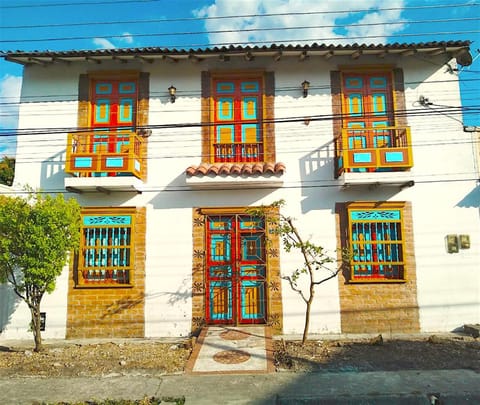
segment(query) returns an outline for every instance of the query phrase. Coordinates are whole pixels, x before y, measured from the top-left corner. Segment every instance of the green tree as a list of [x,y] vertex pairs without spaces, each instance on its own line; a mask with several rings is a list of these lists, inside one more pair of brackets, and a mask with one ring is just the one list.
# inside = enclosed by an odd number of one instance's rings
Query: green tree
[[0,160],[0,184],[11,186],[13,182],[14,178],[15,168],[15,159],[4,156],[2,160]]
[[[283,215],[279,209],[285,205],[285,200],[280,200],[273,203],[269,206],[263,206],[249,210],[252,215],[264,216],[267,222],[271,224],[275,234],[281,236],[283,247],[286,252],[297,251],[301,254],[304,264],[300,267],[292,270],[290,274],[281,278],[288,281],[292,290],[299,294],[305,305],[305,317],[303,334],[302,339],[302,346],[306,342],[309,330],[311,309],[315,294],[315,287],[337,276],[342,268],[336,259],[329,255],[322,246],[316,244],[310,240],[303,237],[295,224],[295,220],[291,217]],[[342,260],[348,260],[348,252],[342,250]],[[302,288],[298,283],[306,277],[306,288]]]
[[80,208],[76,200],[72,199],[66,201],[61,193],[55,197],[47,195],[43,196],[38,193],[29,192],[29,198],[0,196],[0,282],[9,282],[13,287],[14,292],[25,301],[31,311],[31,329],[34,337],[35,351],[42,350],[40,306],[44,293],[51,293],[55,288],[56,279],[61,273],[64,266],[67,262],[69,254],[77,249],[80,235]]

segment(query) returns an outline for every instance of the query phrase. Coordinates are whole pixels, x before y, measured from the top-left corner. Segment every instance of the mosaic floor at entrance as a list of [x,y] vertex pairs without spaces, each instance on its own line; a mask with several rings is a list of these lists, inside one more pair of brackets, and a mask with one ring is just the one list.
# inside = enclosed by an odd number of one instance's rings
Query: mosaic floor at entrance
[[203,329],[196,344],[190,360],[187,366],[187,372],[194,373],[230,373],[255,372],[264,373],[273,371],[271,340],[269,328],[264,326],[247,326],[243,327],[223,326],[216,326]]

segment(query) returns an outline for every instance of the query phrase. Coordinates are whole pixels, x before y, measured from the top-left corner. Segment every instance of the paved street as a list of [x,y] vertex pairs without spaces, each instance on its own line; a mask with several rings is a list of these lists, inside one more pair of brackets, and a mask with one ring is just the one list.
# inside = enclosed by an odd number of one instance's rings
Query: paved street
[[480,403],[480,375],[470,370],[443,370],[390,372],[289,373],[206,375],[181,375],[171,376],[133,375],[113,375],[101,377],[67,378],[0,378],[0,403],[4,405],[30,405],[34,402],[73,401],[100,399],[140,399],[146,396],[165,397],[186,397],[186,405],[195,404],[230,404],[234,405],[247,404],[261,405],[276,404],[432,404],[429,394],[435,394],[443,404],[473,404]]

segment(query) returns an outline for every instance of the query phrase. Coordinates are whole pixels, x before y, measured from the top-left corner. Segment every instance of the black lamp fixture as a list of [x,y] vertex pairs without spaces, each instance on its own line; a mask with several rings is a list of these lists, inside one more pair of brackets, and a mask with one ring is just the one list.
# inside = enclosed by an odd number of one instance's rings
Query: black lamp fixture
[[176,97],[176,86],[175,88],[172,84],[168,89],[170,97],[170,101],[173,103],[175,103]]
[[306,80],[305,80],[300,84],[302,85],[303,93],[303,97],[305,98],[307,97],[310,84],[310,82]]

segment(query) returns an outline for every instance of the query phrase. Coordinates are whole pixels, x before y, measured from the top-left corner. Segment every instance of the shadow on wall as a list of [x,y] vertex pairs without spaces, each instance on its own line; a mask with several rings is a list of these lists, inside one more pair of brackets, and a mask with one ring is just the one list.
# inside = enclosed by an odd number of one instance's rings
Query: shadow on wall
[[458,207],[465,208],[480,208],[480,184],[479,184],[460,201],[457,204]]
[[[41,166],[40,181],[40,189],[45,190],[63,188],[64,183],[65,171],[66,154],[66,150],[53,155],[48,158],[42,162]],[[67,136],[65,133],[65,143]]]
[[[336,193],[338,185],[338,181],[334,177],[334,167],[333,165],[335,152],[333,139],[299,159],[299,165],[302,188],[302,196],[305,197],[302,201],[302,213],[306,213],[312,210],[323,208],[329,208],[333,210],[332,199],[328,198],[329,190]],[[322,194],[321,200],[318,194]]]
[[5,329],[8,325],[12,316],[15,311],[21,300],[14,292],[10,285],[6,284],[0,284],[0,335]]
[[[196,190],[186,186],[185,179],[185,173],[182,173],[171,182],[167,186],[164,192],[158,193],[149,201],[155,209],[173,209],[198,207],[233,206],[249,206],[272,193],[275,190],[271,188],[253,189],[249,188],[247,193],[244,189],[239,188],[235,189],[225,189],[221,188]],[[179,198],[179,194],[184,195],[189,198]],[[188,190],[190,193],[183,193]]]

